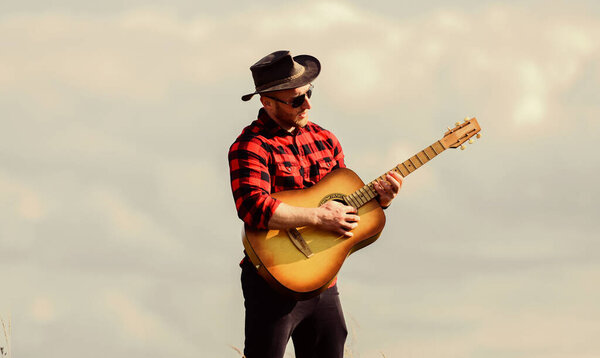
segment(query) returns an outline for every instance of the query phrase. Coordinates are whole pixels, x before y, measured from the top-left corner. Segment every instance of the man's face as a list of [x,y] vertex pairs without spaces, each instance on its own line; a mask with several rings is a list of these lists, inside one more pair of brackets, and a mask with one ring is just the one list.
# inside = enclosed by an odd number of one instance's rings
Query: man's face
[[[294,128],[299,127],[304,127],[308,121],[308,110],[311,109],[310,99],[305,95],[305,100],[300,106],[295,108],[290,104],[282,103],[272,99],[267,99],[271,102],[268,109],[270,109],[269,113],[278,124],[284,129],[290,131]],[[274,92],[269,94],[270,97],[274,97],[286,102],[291,103],[294,98],[303,95],[310,89],[310,85],[308,84],[304,86],[292,89]]]

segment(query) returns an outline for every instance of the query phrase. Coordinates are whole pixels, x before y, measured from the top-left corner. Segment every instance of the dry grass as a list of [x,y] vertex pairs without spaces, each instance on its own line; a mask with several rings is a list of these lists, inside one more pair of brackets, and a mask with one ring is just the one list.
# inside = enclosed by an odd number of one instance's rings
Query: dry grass
[[9,318],[6,322],[1,316],[0,321],[2,325],[3,333],[3,340],[0,340],[0,357],[5,358],[3,357],[9,358],[13,355],[11,353],[12,351],[10,342],[11,332],[11,322]]
[[[349,325],[349,334],[344,351],[344,358],[360,358],[356,355],[352,352],[355,351],[354,347],[357,340],[357,333],[356,335],[357,328],[360,328],[358,322],[354,318],[350,316]],[[242,350],[232,345],[228,345],[238,353],[240,358],[246,358]],[[294,357],[290,352],[286,352],[285,357]],[[386,358],[386,356],[383,352],[379,352],[383,358]]]
[[239,354],[241,358],[245,358],[245,357],[240,349],[232,345],[228,345]]
[[[240,358],[245,358],[245,356],[242,351],[238,348],[232,345],[229,346],[239,354]],[[344,356],[348,358],[353,358],[354,356],[351,350],[350,350],[346,347],[345,349]],[[386,358],[385,354],[382,352],[380,352],[382,357],[385,358]]]

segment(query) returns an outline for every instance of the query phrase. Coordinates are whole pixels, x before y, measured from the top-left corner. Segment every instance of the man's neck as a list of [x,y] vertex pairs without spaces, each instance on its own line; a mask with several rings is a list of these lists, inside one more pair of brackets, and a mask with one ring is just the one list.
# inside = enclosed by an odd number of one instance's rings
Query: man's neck
[[296,126],[290,125],[286,123],[281,121],[275,116],[271,113],[265,108],[263,106],[263,108],[269,117],[281,128],[286,131],[290,133],[294,132],[297,128]]

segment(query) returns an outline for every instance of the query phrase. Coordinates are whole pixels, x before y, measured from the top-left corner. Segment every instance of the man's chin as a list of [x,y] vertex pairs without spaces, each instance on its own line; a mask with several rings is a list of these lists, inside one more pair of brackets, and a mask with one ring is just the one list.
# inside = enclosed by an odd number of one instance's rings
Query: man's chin
[[296,123],[301,126],[305,126],[308,121],[308,113],[307,113],[303,115],[298,115],[296,119]]
[[296,121],[296,126],[300,128],[302,128],[306,126],[308,122],[308,118],[307,117],[303,119],[301,119]]

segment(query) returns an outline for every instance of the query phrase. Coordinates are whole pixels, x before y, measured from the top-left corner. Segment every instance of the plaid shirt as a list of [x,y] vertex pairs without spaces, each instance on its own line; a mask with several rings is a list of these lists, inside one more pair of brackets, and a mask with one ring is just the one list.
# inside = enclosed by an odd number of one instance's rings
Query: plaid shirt
[[305,127],[297,129],[291,133],[284,130],[268,116],[265,110],[260,109],[258,119],[245,128],[229,149],[229,159],[231,186],[238,215],[249,226],[260,229],[267,229],[268,222],[276,209],[281,202],[269,195],[284,190],[307,188],[315,184],[333,169],[345,167],[344,156],[340,143],[332,133],[309,121]]

